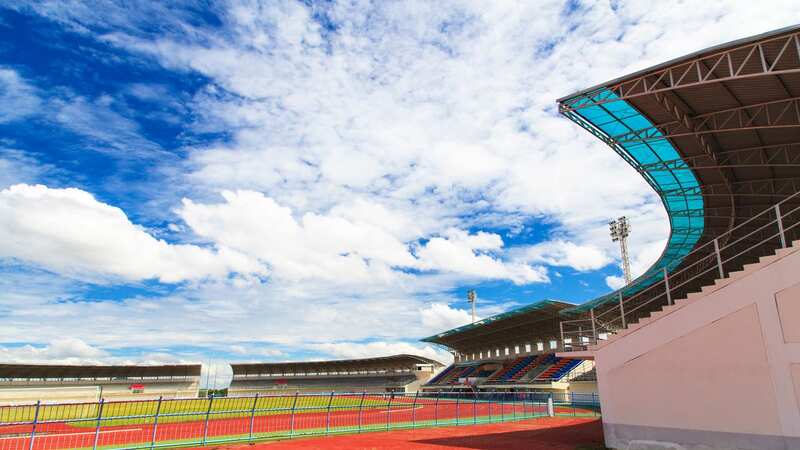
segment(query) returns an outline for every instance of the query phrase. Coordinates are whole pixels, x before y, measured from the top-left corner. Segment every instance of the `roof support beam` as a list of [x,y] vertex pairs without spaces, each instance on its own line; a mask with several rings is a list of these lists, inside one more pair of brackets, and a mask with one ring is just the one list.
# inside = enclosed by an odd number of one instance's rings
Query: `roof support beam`
[[612,141],[622,144],[629,143],[649,142],[687,136],[698,136],[713,133],[732,132],[764,129],[791,128],[800,127],[800,97],[739,107],[691,117],[691,125],[687,128],[687,122],[678,120],[624,133],[611,137]]
[[[800,73],[800,31],[789,34],[742,45],[706,55],[700,56],[601,88],[589,91],[560,102],[561,112],[573,111],[588,107],[690,87],[756,77],[794,73]],[[772,62],[767,62],[766,55],[770,58]]]
[[800,167],[800,142],[787,144],[758,146],[716,153],[716,159],[704,154],[695,156],[644,164],[639,167],[642,171],[650,172],[684,170],[706,170],[724,168],[769,167]]
[[706,184],[699,187],[667,189],[662,192],[664,196],[669,197],[675,196],[682,197],[689,195],[717,196],[721,195],[748,196],[758,196],[762,195],[777,196],[787,196],[800,191],[800,178],[771,178],[769,179],[742,181],[728,184]]

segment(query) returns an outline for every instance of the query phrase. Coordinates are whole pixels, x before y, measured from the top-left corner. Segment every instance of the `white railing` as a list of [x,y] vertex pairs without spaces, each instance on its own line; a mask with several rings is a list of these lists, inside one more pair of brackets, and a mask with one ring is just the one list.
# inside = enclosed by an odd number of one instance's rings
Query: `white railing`
[[625,298],[623,294],[626,287],[617,292],[618,302],[612,305],[600,305],[590,310],[587,318],[561,321],[561,341],[566,349],[573,350],[583,349],[605,339],[608,335],[637,322],[651,313],[684,297],[689,293],[695,292],[719,279],[725,278],[730,272],[741,270],[744,265],[757,262],[760,257],[766,256],[790,244],[789,236],[796,236],[800,225],[800,191],[788,197],[694,249],[684,258],[685,262],[678,271],[669,272],[665,269],[647,273],[641,278],[659,276],[660,280]]

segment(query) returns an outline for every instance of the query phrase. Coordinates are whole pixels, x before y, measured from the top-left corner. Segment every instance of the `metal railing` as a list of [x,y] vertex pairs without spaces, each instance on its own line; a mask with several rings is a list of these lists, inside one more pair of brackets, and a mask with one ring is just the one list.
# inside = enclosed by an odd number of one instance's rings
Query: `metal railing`
[[690,293],[696,292],[733,272],[742,270],[743,266],[757,262],[759,258],[773,254],[778,249],[785,248],[800,236],[800,192],[789,196],[781,201],[697,247],[684,258],[685,263],[678,270],[670,272],[665,269],[644,274],[639,279],[660,275],[660,280],[624,299],[621,289],[616,304],[590,309],[588,318],[561,321],[561,341],[566,350],[584,349],[605,339],[611,334],[637,322],[652,313],[685,297]]
[[275,394],[232,397],[145,400],[50,404],[42,402],[26,405],[0,406],[0,450],[125,449],[130,450],[193,446],[335,434],[502,422],[556,415],[583,416],[593,417],[600,415],[599,400],[596,394],[581,394],[492,392],[342,393],[329,392],[324,394],[312,393]]

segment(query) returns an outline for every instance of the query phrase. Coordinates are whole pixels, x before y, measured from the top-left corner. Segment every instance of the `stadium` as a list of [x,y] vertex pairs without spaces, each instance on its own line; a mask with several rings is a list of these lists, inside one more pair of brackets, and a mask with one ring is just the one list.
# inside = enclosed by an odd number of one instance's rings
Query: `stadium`
[[281,363],[254,363],[232,364],[233,376],[229,390],[230,395],[242,395],[280,391],[299,392],[415,392],[433,376],[443,365],[437,361],[413,355],[392,355],[394,356],[361,359]]
[[[616,449],[800,449],[800,27],[795,26],[712,47],[577,92],[557,100],[560,114],[603,142],[638,172],[661,199],[670,223],[670,237],[661,255],[646,272],[618,290],[580,304],[559,300],[542,300],[425,338],[421,341],[449,350],[455,361],[445,368],[439,361],[407,354],[363,359],[296,362],[235,363],[227,397],[198,398],[200,366],[62,366],[0,365],[0,449],[132,449],[204,446],[321,436],[306,448],[361,448],[360,432],[387,439],[401,432],[410,443],[426,428],[442,429],[440,437],[471,427],[490,441],[473,447],[433,439],[426,442],[452,448],[492,448],[493,427],[530,420],[577,436],[582,427],[601,420],[605,447]],[[544,448],[539,434],[524,434],[515,448]],[[389,449],[386,439],[370,446]]]

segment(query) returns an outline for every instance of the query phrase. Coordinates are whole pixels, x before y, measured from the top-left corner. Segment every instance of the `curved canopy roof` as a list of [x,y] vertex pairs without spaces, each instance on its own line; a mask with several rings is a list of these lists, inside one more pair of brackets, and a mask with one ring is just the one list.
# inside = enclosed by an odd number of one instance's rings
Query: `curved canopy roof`
[[[670,272],[686,263],[685,257],[697,245],[715,238],[800,189],[800,26],[794,26],[707,49],[594,87],[558,100],[560,112],[608,144],[646,179],[665,204],[671,225],[671,235],[663,254],[650,270],[621,291],[626,297],[661,279],[664,267]],[[618,291],[582,305],[568,312],[582,312],[594,307],[601,307],[617,300]]]
[[301,362],[266,363],[245,363],[231,364],[234,376],[241,375],[248,375],[294,373],[325,373],[386,370],[413,369],[418,364],[429,364],[439,367],[444,366],[440,362],[416,355],[399,354],[391,356],[357,359]]
[[201,365],[167,365],[155,366],[133,365],[106,366],[98,365],[44,365],[22,364],[0,364],[0,378],[39,379],[83,379],[106,378],[130,378],[153,377],[199,377],[201,372]]
[[[662,255],[647,272],[622,289],[577,306],[560,308],[557,314],[563,317],[585,316],[590,309],[611,309],[622,299],[640,293],[636,301],[645,307],[636,312],[643,317],[661,306],[663,294],[644,289],[663,279],[664,274],[680,270],[695,261],[692,250],[714,239],[735,243],[731,251],[755,258],[774,251],[780,245],[777,239],[772,244],[753,247],[752,242],[765,239],[753,231],[765,219],[752,220],[756,215],[800,190],[800,24],[710,48],[581,91],[558,100],[560,112],[607,144],[642,176],[660,197],[668,213],[671,233]],[[467,343],[485,346],[495,341],[509,343],[518,337],[512,327],[506,332],[492,320],[483,325],[462,327],[426,339],[458,350]],[[542,320],[541,330],[531,330],[537,320],[525,311],[538,303],[500,315],[509,323],[514,320],[527,321],[527,335],[558,335],[558,325]],[[671,293],[677,299],[719,276],[710,270]],[[798,239],[799,228],[794,228],[786,240]],[[786,209],[797,207],[796,197],[786,203]],[[485,327],[488,334],[482,335],[478,327]]]
[[461,353],[477,352],[496,349],[498,345],[508,345],[512,343],[527,343],[547,341],[554,337],[559,335],[560,312],[575,306],[574,304],[555,300],[543,300],[538,302],[497,315],[423,339],[423,341],[444,345]]

